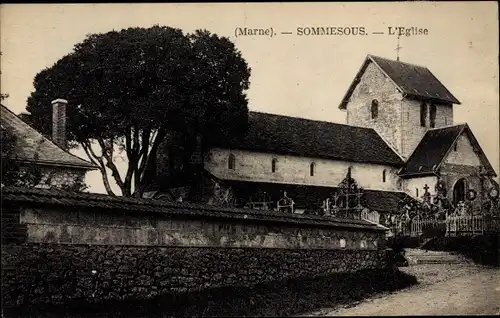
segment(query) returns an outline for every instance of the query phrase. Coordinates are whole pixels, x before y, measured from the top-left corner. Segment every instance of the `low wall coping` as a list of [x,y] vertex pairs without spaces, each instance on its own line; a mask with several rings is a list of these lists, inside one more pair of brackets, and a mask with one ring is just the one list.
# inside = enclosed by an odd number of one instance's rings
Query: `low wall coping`
[[228,208],[206,205],[187,203],[176,203],[153,199],[112,196],[94,193],[80,193],[51,189],[34,189],[4,186],[2,190],[2,202],[7,203],[12,203],[22,206],[57,206],[61,207],[82,208],[81,212],[90,209],[98,209],[103,212],[121,211],[134,216],[144,216],[144,213],[177,217],[183,217],[209,219],[224,219],[228,221],[243,220],[247,221],[271,223],[279,223],[291,225],[299,225],[319,227],[337,227],[368,230],[373,231],[386,231],[386,228],[364,220],[360,220],[325,216],[293,214],[287,214],[279,212],[237,208]]

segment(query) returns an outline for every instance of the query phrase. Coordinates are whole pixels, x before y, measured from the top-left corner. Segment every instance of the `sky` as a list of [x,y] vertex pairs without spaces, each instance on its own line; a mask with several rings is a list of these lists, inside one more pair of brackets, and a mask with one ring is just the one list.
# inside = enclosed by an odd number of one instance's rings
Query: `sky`
[[[250,110],[341,123],[345,123],[345,113],[338,109],[339,103],[367,54],[396,59],[397,36],[388,34],[388,27],[411,27],[427,30],[427,35],[401,36],[400,41],[400,61],[427,66],[461,103],[454,108],[454,123],[468,123],[497,173],[500,171],[499,149],[498,4],[494,2],[424,2],[293,3],[167,4],[0,4],[1,84],[1,91],[11,96],[2,103],[16,113],[25,111],[27,98],[33,89],[33,77],[44,68],[49,67],[72,50],[74,45],[84,40],[87,34],[100,33],[131,27],[149,27],[156,24],[179,28],[186,32],[202,29],[230,38],[241,52],[251,68],[250,88],[247,92]],[[299,35],[297,29],[309,27],[364,27],[368,35]],[[235,28],[253,28],[272,29],[274,36],[236,36]],[[99,171],[87,173],[87,183],[91,192],[105,192]],[[75,151],[79,155],[85,158],[83,151]]]

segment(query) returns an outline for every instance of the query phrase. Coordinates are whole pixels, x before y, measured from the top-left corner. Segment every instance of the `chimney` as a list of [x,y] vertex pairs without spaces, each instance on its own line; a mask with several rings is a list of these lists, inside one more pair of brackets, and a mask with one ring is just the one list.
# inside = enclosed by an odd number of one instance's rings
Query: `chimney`
[[66,112],[67,100],[61,99],[56,99],[51,102],[52,104],[52,141],[57,145],[63,149],[67,150],[66,129]]

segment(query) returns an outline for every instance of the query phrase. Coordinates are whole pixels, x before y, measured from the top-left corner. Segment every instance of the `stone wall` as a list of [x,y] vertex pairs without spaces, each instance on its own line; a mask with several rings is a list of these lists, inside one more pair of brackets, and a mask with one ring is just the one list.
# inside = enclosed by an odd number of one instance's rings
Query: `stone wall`
[[481,205],[481,199],[482,195],[486,200],[487,191],[489,188],[486,184],[482,184],[481,179],[476,175],[477,171],[477,168],[472,166],[452,164],[448,163],[444,163],[441,168],[441,178],[445,183],[448,190],[447,196],[451,203],[453,201],[454,197],[454,188],[457,182],[461,179],[465,179],[467,187],[466,190],[474,189],[477,193],[477,198],[473,201],[473,205],[476,211],[480,209]]
[[84,184],[84,180],[86,171],[81,169],[57,168],[45,167],[43,169],[43,177],[40,183],[41,188],[53,187],[60,188],[71,187],[77,184]]
[[[430,127],[430,103],[428,103],[428,108],[425,127],[421,127],[420,122],[420,107],[421,101],[404,98],[395,85],[377,66],[370,62],[353,92],[347,106],[347,110],[346,123],[350,125],[366,127],[375,129],[388,143],[396,149],[400,155],[406,158],[410,155],[418,144],[425,133]],[[453,105],[436,104],[435,128],[451,125],[453,124]],[[374,119],[371,118],[371,104],[375,98],[378,102],[378,117]]]
[[[373,128],[394,148],[401,152],[401,110],[403,97],[394,84],[377,66],[370,62],[362,76],[359,83],[354,90],[350,99],[347,105],[347,111],[346,124],[350,125]],[[371,103],[375,98],[378,102],[378,116],[375,120],[371,118]]]
[[[428,190],[431,195],[435,195],[436,191],[435,186],[438,180],[437,176],[426,176],[422,177],[414,177],[406,179],[402,179],[403,190],[411,196],[415,198],[421,198],[425,191],[424,190],[425,185],[427,184],[429,188]],[[416,193],[418,188],[418,194]]]
[[[273,154],[237,150],[217,149],[212,149],[205,163],[205,168],[217,177],[224,179],[260,182],[271,182],[336,187],[345,177],[349,167],[352,167],[352,176],[361,187],[369,189],[392,190],[398,190],[398,178],[397,173],[398,169],[394,167],[374,164],[352,163],[341,161]],[[235,169],[228,169],[228,157],[231,152],[235,157]],[[276,170],[273,174],[271,169],[273,159],[277,159]],[[310,175],[310,163],[314,163],[314,176]],[[386,183],[382,179],[384,169],[386,173]]]
[[[27,208],[21,210],[20,223],[26,227],[28,242],[40,243],[73,244],[126,245],[153,246],[183,246],[277,248],[314,248],[377,249],[382,242],[381,231],[356,229],[354,224],[347,224],[343,227],[321,227],[299,226],[284,223],[280,224],[268,224],[251,220],[246,221],[174,218],[160,217],[152,215],[125,215],[117,213],[105,213],[90,210],[82,212],[77,210],[45,208],[37,209]],[[345,241],[345,246],[340,245],[341,238]]]
[[445,163],[462,165],[476,167],[483,166],[479,157],[477,153],[474,151],[473,147],[466,134],[463,133],[458,139],[456,144],[456,148],[452,149],[448,155],[445,161]]
[[3,189],[7,197],[2,210],[2,278],[3,304],[9,306],[26,306],[35,304],[58,304],[74,301],[97,302],[105,300],[120,300],[149,298],[168,293],[178,293],[227,286],[252,286],[258,283],[325,276],[334,273],[350,273],[365,269],[383,269],[387,267],[384,230],[366,221],[340,219],[312,216],[287,215],[246,209],[219,209],[202,206],[163,203],[152,200],[124,198],[111,198],[102,195],[78,194],[38,195],[36,190],[27,190],[18,196]]
[[296,278],[307,278],[337,273],[348,273],[363,269],[374,269],[386,267],[385,250],[359,251],[355,250],[293,249],[222,248],[157,247],[125,246],[67,245],[39,244],[30,243],[22,245],[11,245],[2,248],[3,303],[10,306],[36,304],[60,304],[82,299],[88,302],[99,302],[107,300],[147,299],[164,294],[185,292],[225,286],[251,286],[259,283]]
[[[406,158],[410,156],[430,126],[429,122],[430,110],[430,103],[428,103],[428,110],[426,118],[426,126],[422,127],[420,124],[420,107],[421,101],[409,99],[404,99],[402,106],[402,128],[401,155]],[[436,104],[436,109],[435,128],[453,125],[453,107],[449,105]]]

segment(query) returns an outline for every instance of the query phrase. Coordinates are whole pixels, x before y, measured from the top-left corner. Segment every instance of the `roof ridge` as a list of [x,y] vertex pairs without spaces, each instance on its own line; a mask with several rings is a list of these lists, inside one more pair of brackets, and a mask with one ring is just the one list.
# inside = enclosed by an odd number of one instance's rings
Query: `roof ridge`
[[462,126],[466,126],[469,124],[465,123],[461,123],[459,124],[447,125],[439,127],[430,128],[426,131],[431,131],[444,129],[453,128]]
[[414,66],[424,68],[430,71],[428,67],[423,65],[412,63],[402,61],[398,60],[391,59],[375,55],[371,54],[369,54],[366,56],[373,57],[381,59],[388,61],[404,64],[411,66]]
[[384,192],[399,193],[408,194],[408,193],[402,190],[390,190],[378,188],[362,188],[364,192],[365,191],[373,191]]
[[372,130],[376,133],[375,129],[367,127],[358,126],[339,123],[334,122],[330,121],[313,119],[306,118],[293,116],[289,115],[283,115],[279,114],[262,112],[258,111],[249,111],[249,113],[253,113],[267,115],[287,118],[298,119],[306,121],[321,123],[329,124],[334,125],[351,127],[364,129],[367,130]]

